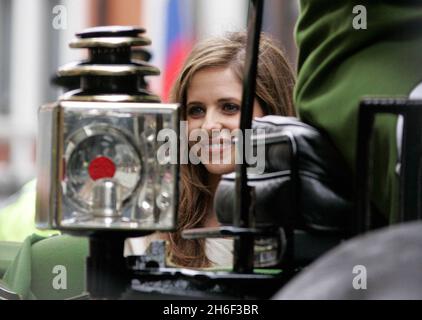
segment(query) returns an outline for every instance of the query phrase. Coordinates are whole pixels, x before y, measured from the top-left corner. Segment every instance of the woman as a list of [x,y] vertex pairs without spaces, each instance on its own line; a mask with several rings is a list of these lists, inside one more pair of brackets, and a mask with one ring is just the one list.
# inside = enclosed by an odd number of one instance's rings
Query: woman
[[[219,225],[213,206],[213,197],[221,175],[234,171],[235,166],[234,161],[220,164],[212,160],[212,156],[217,159],[227,145],[232,146],[231,159],[234,159],[234,147],[222,132],[232,131],[239,128],[243,70],[246,52],[246,33],[236,32],[223,37],[210,38],[201,42],[192,50],[172,88],[171,100],[181,104],[183,117],[187,122],[190,137],[194,130],[201,131],[211,137],[213,132],[221,133],[205,144],[203,150],[208,151],[208,157],[201,156],[201,164],[189,164],[181,166],[181,197],[179,209],[178,227],[176,232],[160,236],[169,241],[170,261],[177,265],[187,267],[220,267],[232,264],[232,241],[228,239],[184,240],[181,235],[183,230],[204,227],[214,227]],[[283,53],[269,36],[261,34],[260,48],[256,84],[256,98],[254,104],[253,117],[259,117],[270,114],[289,116],[295,115],[292,92],[295,80],[293,73]],[[138,254],[144,240],[138,239],[130,242],[133,251]]]
[[[237,129],[239,122],[242,87],[241,82],[245,57],[246,37],[245,33],[232,33],[226,37],[209,39],[197,45],[189,56],[172,90],[172,100],[183,105],[183,116],[188,121],[188,131],[200,130],[207,132],[222,129]],[[170,262],[179,266],[197,268],[203,267],[226,266],[231,263],[231,239],[184,240],[181,236],[182,231],[190,228],[216,226],[218,223],[212,204],[214,193],[221,175],[234,170],[234,164],[195,164],[181,165],[181,193],[180,208],[177,231],[169,234],[156,234],[150,237],[127,239],[126,254],[141,254],[150,240],[159,237],[169,241]],[[85,288],[85,259],[89,251],[87,239],[67,235],[45,238],[34,235],[27,238],[18,254],[3,279],[12,291],[18,292],[23,298],[54,299],[63,299],[79,295]],[[268,36],[262,35],[261,39],[254,109],[254,117],[269,114],[294,115],[292,95],[294,76],[283,54]],[[64,266],[69,276],[67,280],[67,290],[55,290],[51,285],[56,274],[43,270],[52,270],[58,265]],[[214,152],[215,146],[208,145],[209,151]],[[33,267],[28,268],[28,260]]]

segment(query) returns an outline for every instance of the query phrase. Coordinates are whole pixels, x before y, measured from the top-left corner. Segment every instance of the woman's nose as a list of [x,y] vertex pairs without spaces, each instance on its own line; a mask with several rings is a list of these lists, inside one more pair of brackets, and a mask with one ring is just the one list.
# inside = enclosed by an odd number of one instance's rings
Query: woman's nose
[[216,114],[212,112],[208,112],[205,117],[203,122],[201,128],[208,131],[216,130],[220,130],[224,127]]

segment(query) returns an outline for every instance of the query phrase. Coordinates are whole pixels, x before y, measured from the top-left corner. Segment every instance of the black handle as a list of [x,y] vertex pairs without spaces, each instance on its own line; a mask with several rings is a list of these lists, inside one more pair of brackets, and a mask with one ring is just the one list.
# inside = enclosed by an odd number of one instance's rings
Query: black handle
[[[253,106],[255,94],[258,54],[263,12],[263,0],[251,0],[249,9],[248,26],[248,32],[246,52],[243,82],[240,123],[239,129],[245,138],[245,129],[250,129],[252,124]],[[251,225],[251,216],[252,195],[253,190],[247,185],[247,167],[245,154],[246,148],[237,144],[240,157],[241,163],[236,165],[236,191],[235,210],[233,220],[234,227],[249,228]],[[241,273],[249,273],[253,271],[253,254],[254,236],[246,235],[235,238],[234,263],[234,271]],[[247,142],[243,139],[244,145]]]
[[410,221],[422,218],[421,211],[422,187],[421,189],[422,149],[422,136],[420,133],[422,125],[422,100],[396,99],[389,99],[365,99],[360,103],[356,165],[357,170],[356,189],[357,200],[356,198],[357,212],[355,226],[352,235],[363,233],[371,229],[371,215],[370,200],[372,167],[370,142],[375,120],[376,114],[393,114],[403,116],[403,133],[401,141],[402,147],[401,149],[399,181],[399,205],[397,222]]

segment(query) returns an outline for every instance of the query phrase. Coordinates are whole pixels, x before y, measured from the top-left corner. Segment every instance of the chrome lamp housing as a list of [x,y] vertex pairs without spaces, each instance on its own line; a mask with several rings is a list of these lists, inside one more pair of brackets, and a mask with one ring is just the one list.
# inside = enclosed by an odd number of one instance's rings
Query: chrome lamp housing
[[[159,74],[159,70],[142,61],[132,61],[131,56],[131,47],[150,43],[147,38],[137,35],[144,30],[128,27],[89,28],[78,35],[79,39],[71,43],[71,48],[89,48],[89,60],[64,66],[59,71],[60,76],[80,76],[81,88],[67,93],[57,102],[42,106],[39,111],[39,132],[37,150],[37,161],[38,173],[37,180],[36,217],[37,228],[62,230],[70,233],[89,234],[108,230],[142,235],[156,231],[170,231],[175,229],[178,199],[178,141],[169,143],[170,136],[160,141],[160,131],[166,129],[173,133],[172,138],[179,139],[179,105],[159,103],[159,98],[148,92],[143,76]],[[166,150],[166,145],[176,149]]]
[[178,167],[169,159],[162,159],[165,164],[160,164],[157,157],[160,147],[165,148],[165,141],[157,141],[158,132],[162,129],[169,129],[177,131],[178,119],[178,106],[174,104],[125,103],[61,101],[59,103],[42,107],[39,113],[39,122],[40,134],[38,144],[37,221],[38,227],[71,230],[100,230],[104,229],[125,230],[172,230],[175,226],[177,198],[177,177]]

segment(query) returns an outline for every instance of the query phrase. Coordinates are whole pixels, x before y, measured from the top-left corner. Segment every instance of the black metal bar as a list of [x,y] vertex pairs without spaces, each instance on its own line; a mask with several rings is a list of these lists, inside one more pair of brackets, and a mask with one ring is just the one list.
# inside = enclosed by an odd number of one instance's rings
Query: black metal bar
[[[240,123],[239,129],[245,138],[245,130],[250,129],[252,124],[253,106],[255,95],[257,65],[263,10],[263,0],[251,0],[250,4],[248,22],[248,33],[243,83]],[[245,148],[238,143],[237,150],[240,156],[240,164],[236,164],[236,195],[235,210],[233,220],[234,226],[244,228],[250,227],[251,221],[251,189],[247,183],[246,161]],[[235,238],[234,249],[234,271],[241,273],[251,273],[253,270],[253,254],[254,236],[246,235]],[[247,142],[243,140],[245,147]]]
[[356,190],[357,200],[356,198],[357,210],[356,223],[352,235],[360,234],[371,229],[371,212],[370,203],[371,181],[370,177],[372,173],[370,158],[370,139],[374,126],[375,116],[378,114],[389,114],[402,115],[404,123],[403,128],[401,159],[401,165],[399,179],[399,196],[398,219],[399,222],[422,219],[421,208],[421,202],[422,190],[421,185],[422,163],[422,137],[419,135],[422,121],[422,100],[396,99],[366,99],[360,104],[356,165],[357,171]]
[[356,197],[357,195],[356,204],[357,208],[356,215],[356,222],[355,227],[351,235],[352,236],[366,232],[369,228],[370,206],[370,197],[369,193],[371,189],[370,184],[369,165],[370,137],[373,129],[374,119],[374,115],[373,110],[367,107],[365,102],[360,105],[358,125],[357,153],[356,158],[356,171],[357,175],[356,184]]
[[297,145],[292,134],[289,132],[285,134],[289,137],[290,150],[291,174],[291,184],[290,191],[293,202],[291,206],[291,211],[287,211],[283,212],[283,224],[282,224],[286,238],[285,251],[283,257],[282,257],[280,266],[285,274],[288,278],[292,277],[295,271],[295,243],[294,228],[296,219],[300,216],[300,204],[303,200],[301,197],[301,187],[298,162]]
[[117,234],[113,235],[107,234],[96,234],[89,237],[90,250],[90,254],[87,258],[87,290],[91,298],[96,299],[119,299],[130,283],[129,274],[126,265],[126,261],[123,255],[125,235]]
[[402,148],[401,159],[401,183],[400,188],[401,204],[401,221],[409,221],[417,219],[421,219],[421,181],[421,154],[422,150],[421,131],[421,123],[422,111],[419,111],[418,114],[412,114],[406,117],[407,111],[404,115],[405,119],[403,126]]
[[214,238],[229,237],[233,237],[241,235],[267,236],[273,236],[278,228],[273,226],[269,227],[259,228],[242,228],[230,226],[224,226],[220,227],[200,228],[186,230],[182,232],[183,239],[191,239]]

